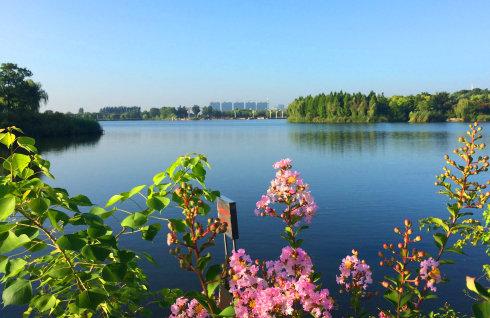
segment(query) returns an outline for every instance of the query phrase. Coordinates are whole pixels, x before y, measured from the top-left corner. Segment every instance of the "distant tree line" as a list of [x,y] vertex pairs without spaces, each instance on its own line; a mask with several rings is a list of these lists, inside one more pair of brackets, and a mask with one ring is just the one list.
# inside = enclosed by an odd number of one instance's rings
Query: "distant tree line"
[[433,94],[425,93],[405,96],[397,95],[389,97],[371,92],[367,95],[360,93],[332,92],[328,94],[321,94],[313,96],[300,97],[294,100],[288,107],[289,120],[295,122],[381,122],[385,121],[402,122],[437,122],[449,120],[471,121],[475,120],[484,121],[490,120],[490,89],[463,90],[452,93],[442,92]]
[[153,107],[148,110],[142,111],[140,106],[119,106],[103,107],[97,112],[85,112],[82,107],[75,116],[97,120],[172,120],[195,119],[217,119],[250,118],[257,118],[261,117],[266,118],[276,118],[284,115],[284,113],[278,113],[276,117],[276,111],[263,110],[259,111],[245,109],[225,111],[214,109],[210,106],[201,107],[197,104],[189,108],[181,106],[175,107],[161,107],[159,108]]

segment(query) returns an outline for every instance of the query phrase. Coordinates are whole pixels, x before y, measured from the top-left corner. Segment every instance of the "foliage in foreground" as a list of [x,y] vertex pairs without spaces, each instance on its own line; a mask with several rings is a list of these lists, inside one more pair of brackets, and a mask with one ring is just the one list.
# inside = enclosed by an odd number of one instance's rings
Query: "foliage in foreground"
[[[448,256],[451,252],[461,254],[470,245],[485,245],[488,254],[490,211],[486,203],[490,195],[486,191],[487,183],[479,183],[480,174],[488,170],[488,156],[477,154],[486,147],[481,142],[481,127],[471,124],[467,136],[459,138],[462,145],[455,150],[456,160],[446,156],[447,165],[435,184],[447,198],[448,218],[429,217],[420,221],[420,226],[433,234],[436,250],[423,251],[416,247],[421,240],[410,220],[404,220],[402,227],[394,227],[399,240],[382,244],[380,265],[393,272],[380,282],[386,304],[373,313],[365,309],[365,301],[378,295],[373,288],[372,267],[359,257],[361,252],[354,250],[341,261],[336,279],[341,293],[350,296],[350,308],[339,308],[328,289],[322,286],[320,273],[314,266],[313,260],[303,248],[302,232],[306,231],[318,208],[308,186],[298,172],[293,170],[291,160],[284,159],[274,164],[275,176],[266,192],[256,204],[256,215],[277,219],[285,225],[281,236],[287,243],[276,260],[253,260],[245,250],[234,251],[226,263],[217,262],[209,250],[218,235],[226,231],[228,225],[211,216],[211,205],[220,193],[207,188],[205,182],[207,159],[201,155],[189,155],[178,158],[169,168],[156,174],[149,185],[140,185],[111,197],[104,207],[95,205],[84,195],[71,196],[66,190],[52,187],[44,181],[52,177],[48,162],[37,153],[34,139],[22,136],[20,128],[12,127],[0,131],[0,143],[5,146],[0,184],[0,280],[3,285],[2,301],[4,306],[26,306],[25,316],[92,317],[125,317],[146,315],[157,305],[169,308],[173,318],[198,317],[329,317],[338,313],[352,317],[442,317],[462,317],[446,305],[436,312],[424,311],[426,303],[436,296],[438,285],[445,283],[444,266],[453,262]],[[167,242],[181,269],[194,273],[201,290],[186,292],[176,289],[149,290],[147,278],[140,266],[142,260],[154,262],[152,255],[123,248],[118,242],[123,235],[137,235],[148,241],[154,240],[165,224],[168,228]],[[482,285],[488,283],[490,266],[484,265],[485,280],[467,277],[467,291],[476,300],[473,309],[475,317],[490,317],[490,291]],[[118,227],[110,227],[106,221],[115,214],[126,215]],[[177,218],[166,218],[161,214],[168,209],[177,209],[183,213]],[[127,201],[133,201],[138,209],[127,210]],[[479,214],[486,207],[482,220]]]

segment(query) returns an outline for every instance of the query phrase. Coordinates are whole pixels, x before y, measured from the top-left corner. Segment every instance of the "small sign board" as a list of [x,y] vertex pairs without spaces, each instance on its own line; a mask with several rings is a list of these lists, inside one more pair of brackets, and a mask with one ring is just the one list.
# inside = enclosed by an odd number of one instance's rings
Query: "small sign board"
[[236,203],[230,199],[224,196],[222,196],[217,199],[217,204],[218,216],[221,222],[227,223],[227,232],[224,234],[234,240],[239,238],[237,216]]

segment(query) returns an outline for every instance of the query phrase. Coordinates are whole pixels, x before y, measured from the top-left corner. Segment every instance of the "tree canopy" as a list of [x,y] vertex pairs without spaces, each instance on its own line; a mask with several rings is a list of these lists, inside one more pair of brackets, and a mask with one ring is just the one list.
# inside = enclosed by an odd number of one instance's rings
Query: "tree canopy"
[[388,98],[383,95],[372,92],[366,95],[360,93],[332,92],[328,94],[323,94],[296,98],[288,107],[289,120],[293,121],[316,122],[377,122],[381,121],[414,122],[424,122],[445,121],[450,118],[455,118],[459,120],[471,121],[476,120],[485,121],[490,119],[490,89],[474,89],[472,90],[463,90],[452,93],[442,92],[431,94],[424,92],[414,95],[403,96],[397,95]]
[[48,94],[42,88],[40,83],[33,81],[30,77],[33,75],[31,71],[25,68],[20,67],[13,63],[2,63],[0,67],[0,107],[5,111],[16,111],[39,112],[42,103],[46,103],[48,100]]

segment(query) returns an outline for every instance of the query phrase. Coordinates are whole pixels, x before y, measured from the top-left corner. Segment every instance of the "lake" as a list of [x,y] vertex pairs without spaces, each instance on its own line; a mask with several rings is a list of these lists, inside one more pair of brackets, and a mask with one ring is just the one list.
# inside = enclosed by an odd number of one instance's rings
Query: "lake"
[[[159,121],[101,122],[106,133],[99,139],[78,141],[69,145],[58,140],[46,141],[41,145],[44,156],[51,161],[53,174],[57,177],[53,184],[67,188],[72,195],[80,193],[87,194],[95,203],[103,205],[111,195],[131,189],[135,185],[150,183],[153,175],[167,167],[178,155],[194,152],[206,154],[213,168],[208,172],[207,184],[237,202],[240,237],[238,245],[246,249],[253,258],[267,259],[276,258],[285,244],[280,237],[281,225],[278,220],[256,217],[253,211],[255,203],[265,191],[274,175],[272,163],[288,156],[310,186],[319,208],[310,229],[306,231],[304,248],[310,253],[318,270],[322,272],[324,285],[336,294],[335,276],[342,258],[355,247],[371,266],[377,279],[382,279],[383,272],[378,265],[379,259],[377,253],[383,243],[394,239],[393,227],[402,224],[404,218],[415,220],[427,216],[446,216],[444,198],[436,193],[435,175],[441,172],[444,154],[450,152],[457,144],[456,138],[467,130],[467,124],[454,123],[414,124],[401,123],[317,125],[313,124],[290,124],[283,120],[219,121],[163,122]],[[189,273],[180,271],[174,258],[169,255],[163,232],[154,242],[142,241],[138,235],[125,237],[124,245],[151,253],[159,263],[158,267],[144,263],[153,288],[178,287],[189,289],[197,286],[195,278]],[[457,264],[444,267],[444,273],[453,274],[451,283],[440,285],[439,295],[460,311],[469,312],[471,301],[463,293],[466,274],[477,276],[481,274],[481,265],[486,257],[482,251],[472,249],[467,257],[456,257]],[[435,247],[428,237],[421,244],[430,252],[435,252]],[[223,257],[222,247],[217,245],[215,259],[221,261]],[[440,305],[442,301],[432,301],[433,305]]]

